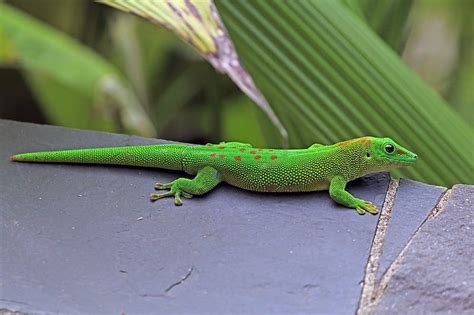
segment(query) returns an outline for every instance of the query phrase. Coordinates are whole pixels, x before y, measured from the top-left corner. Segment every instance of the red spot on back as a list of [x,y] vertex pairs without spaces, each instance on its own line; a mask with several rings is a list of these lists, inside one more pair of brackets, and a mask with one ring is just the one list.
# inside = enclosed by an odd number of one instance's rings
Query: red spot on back
[[257,160],[261,159],[261,156],[260,155],[256,155],[255,158],[255,160]]
[[236,159],[234,160],[241,161],[241,156],[235,156],[234,158]]
[[260,152],[264,150],[261,148],[257,150]]
[[219,155],[219,158],[222,159],[226,156],[224,155]]
[[406,155],[406,152],[402,150],[396,150],[396,152],[397,154]]
[[224,146],[219,146],[218,149],[222,149],[221,150],[225,148]]
[[256,154],[256,152],[257,151],[253,150],[249,152],[252,154]]
[[240,151],[241,152],[245,152],[247,150],[245,148],[241,148]]
[[277,156],[276,155],[272,155],[270,158],[273,160],[277,159]]
[[273,152],[273,149],[269,149],[268,152]]
[[209,157],[214,158],[216,155],[216,153],[213,153],[209,155],[211,156]]

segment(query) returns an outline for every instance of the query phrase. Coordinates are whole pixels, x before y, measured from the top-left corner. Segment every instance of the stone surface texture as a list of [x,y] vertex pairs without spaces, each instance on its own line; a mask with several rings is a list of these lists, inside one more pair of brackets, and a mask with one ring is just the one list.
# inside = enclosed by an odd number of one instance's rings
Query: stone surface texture
[[397,268],[384,293],[382,299],[375,310],[375,314],[395,313],[400,314],[428,314],[432,313],[449,314],[474,314],[474,190],[474,186],[462,185],[455,185],[445,207],[433,219],[428,219],[415,236],[403,255],[401,263]]
[[[11,154],[27,151],[162,143],[158,140],[21,123],[0,120],[0,308],[14,311],[48,313],[126,313],[329,313],[354,314],[359,300],[364,272],[378,216],[359,216],[355,211],[336,205],[325,192],[298,194],[261,194],[244,191],[222,184],[206,196],[185,200],[183,207],[175,207],[171,198],[152,203],[147,198],[156,181],[166,182],[184,174],[150,169],[103,166],[13,163],[8,159]],[[378,207],[382,205],[389,180],[386,174],[378,174],[354,182],[348,189],[358,197],[375,202]],[[467,228],[473,227],[464,219],[455,222],[456,228],[471,233]],[[457,260],[463,253],[451,253]],[[449,263],[448,257],[443,257],[443,262]]]
[[420,226],[439,201],[446,188],[442,187],[429,185],[401,178],[391,213],[390,222],[388,226],[383,245],[383,252],[379,259],[379,266],[377,274],[377,282],[382,276],[390,265],[400,253],[411,237]]

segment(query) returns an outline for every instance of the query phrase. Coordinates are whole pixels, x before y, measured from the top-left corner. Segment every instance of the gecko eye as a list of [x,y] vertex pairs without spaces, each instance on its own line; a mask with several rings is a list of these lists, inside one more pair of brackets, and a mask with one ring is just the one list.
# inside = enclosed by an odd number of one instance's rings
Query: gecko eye
[[391,144],[386,144],[385,147],[385,151],[390,154],[394,152],[395,150],[394,146]]
[[367,152],[366,155],[367,158],[371,158],[369,157],[371,156],[369,152]]

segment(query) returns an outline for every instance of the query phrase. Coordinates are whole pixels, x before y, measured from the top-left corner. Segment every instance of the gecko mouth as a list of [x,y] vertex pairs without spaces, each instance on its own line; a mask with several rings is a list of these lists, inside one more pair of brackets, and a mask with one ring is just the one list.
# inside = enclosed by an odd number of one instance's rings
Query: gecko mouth
[[415,154],[411,155],[413,156],[395,157],[391,159],[397,163],[397,164],[404,165],[409,165],[414,164],[417,160],[417,155]]
[[406,154],[408,155],[399,156],[395,156],[385,157],[385,159],[387,162],[392,164],[396,166],[408,166],[413,164],[416,163],[417,159],[417,155],[415,154],[409,154],[411,155]]

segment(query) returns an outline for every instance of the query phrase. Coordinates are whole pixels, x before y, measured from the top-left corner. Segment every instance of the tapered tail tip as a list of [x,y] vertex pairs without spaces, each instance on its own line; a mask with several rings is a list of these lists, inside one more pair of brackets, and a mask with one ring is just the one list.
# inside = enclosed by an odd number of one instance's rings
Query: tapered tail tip
[[10,157],[10,160],[13,161],[21,161],[24,159],[20,156],[22,155],[14,155]]

